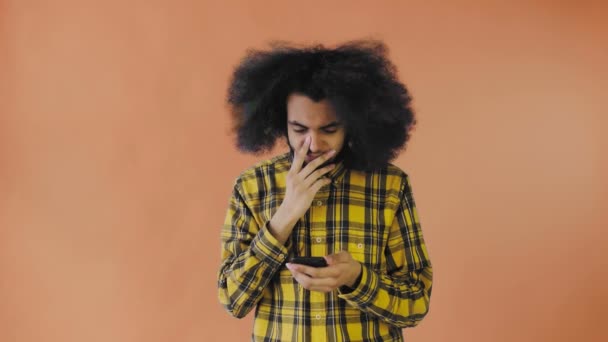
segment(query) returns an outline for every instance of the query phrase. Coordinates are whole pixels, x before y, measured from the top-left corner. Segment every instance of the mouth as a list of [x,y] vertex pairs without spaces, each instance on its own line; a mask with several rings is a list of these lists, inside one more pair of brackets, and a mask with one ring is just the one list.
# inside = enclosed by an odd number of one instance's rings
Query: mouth
[[322,155],[323,154],[319,154],[311,155],[310,154],[305,157],[305,161],[308,163],[312,162],[312,161]]

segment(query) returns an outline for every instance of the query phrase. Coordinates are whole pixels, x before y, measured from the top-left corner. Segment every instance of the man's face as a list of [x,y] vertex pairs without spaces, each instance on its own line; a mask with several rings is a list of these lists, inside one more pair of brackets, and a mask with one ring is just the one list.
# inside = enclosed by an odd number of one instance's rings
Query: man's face
[[311,137],[309,150],[304,163],[309,163],[324,153],[332,150],[336,151],[335,157],[341,151],[344,144],[345,136],[345,130],[342,124],[338,120],[332,107],[327,100],[323,100],[316,102],[304,95],[295,93],[289,96],[287,100],[287,128],[289,145],[294,150],[298,148],[309,135]]

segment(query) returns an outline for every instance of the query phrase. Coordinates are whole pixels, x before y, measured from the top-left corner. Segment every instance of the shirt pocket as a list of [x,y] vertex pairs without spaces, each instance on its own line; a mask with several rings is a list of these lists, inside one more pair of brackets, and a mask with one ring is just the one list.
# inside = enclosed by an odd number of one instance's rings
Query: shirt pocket
[[371,267],[375,270],[379,269],[380,265],[380,261],[378,257],[377,246],[363,238],[355,237],[351,237],[348,242],[347,249],[351,256],[354,260],[359,262],[366,266]]
[[382,271],[386,269],[386,259],[384,255],[385,251],[385,241],[381,235],[367,236],[360,236],[354,235],[349,237],[348,243],[343,246],[342,250],[348,251],[352,258],[375,271]]

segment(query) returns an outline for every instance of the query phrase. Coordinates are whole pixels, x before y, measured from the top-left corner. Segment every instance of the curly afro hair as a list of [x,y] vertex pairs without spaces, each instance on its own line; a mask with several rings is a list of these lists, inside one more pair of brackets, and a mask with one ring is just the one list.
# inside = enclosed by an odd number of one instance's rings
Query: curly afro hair
[[387,48],[384,43],[374,40],[347,42],[332,49],[319,45],[300,47],[280,42],[273,43],[270,50],[249,50],[235,70],[229,87],[227,100],[234,120],[238,147],[241,151],[256,153],[266,152],[273,148],[277,139],[287,137],[287,97],[293,93],[303,94],[315,101],[328,100],[346,129],[346,142],[343,154],[345,166],[358,170],[373,170],[385,167],[405,146],[415,122],[414,114],[411,108],[411,98],[405,86],[397,79],[396,68],[387,58]]

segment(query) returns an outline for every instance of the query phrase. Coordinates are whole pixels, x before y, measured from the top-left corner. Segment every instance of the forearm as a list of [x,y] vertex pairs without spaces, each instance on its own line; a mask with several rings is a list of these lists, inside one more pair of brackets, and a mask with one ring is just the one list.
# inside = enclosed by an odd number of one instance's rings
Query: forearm
[[268,227],[269,232],[275,237],[280,244],[285,245],[287,242],[295,225],[298,220],[298,218],[291,214],[292,211],[288,209],[283,205],[281,205],[274,214],[269,222]]
[[225,241],[222,258],[222,264],[218,276],[219,300],[234,317],[243,317],[253,309],[262,296],[264,290],[284,261],[287,254],[287,248],[281,244],[268,231],[264,226],[254,238],[248,246],[239,244],[239,248],[234,248],[233,244]]
[[398,276],[391,276],[378,273],[363,265],[360,283],[350,292],[340,292],[339,296],[353,306],[358,308],[362,311],[377,317],[391,325],[403,328],[415,326],[422,320],[429,310],[430,299],[432,288],[432,268],[428,266],[418,271],[408,273]]

